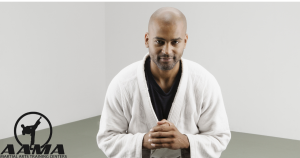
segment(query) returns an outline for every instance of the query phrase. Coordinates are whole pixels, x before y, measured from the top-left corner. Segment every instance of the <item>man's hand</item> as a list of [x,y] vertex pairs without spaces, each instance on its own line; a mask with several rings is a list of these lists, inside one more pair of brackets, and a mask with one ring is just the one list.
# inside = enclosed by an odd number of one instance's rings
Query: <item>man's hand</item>
[[188,149],[190,144],[189,145],[189,141],[186,135],[180,133],[173,123],[170,122],[164,119],[161,121],[160,121],[157,123],[158,125],[152,128],[147,134],[149,134],[148,138],[151,146],[155,149],[162,148],[167,148],[175,150],[178,149]]
[[[142,147],[144,149],[158,149],[158,147],[153,146],[149,140],[150,140],[150,134],[155,133],[151,131],[150,131],[144,135]],[[166,122],[161,122],[160,125],[155,126],[155,127],[162,126],[168,126],[170,125]],[[154,128],[153,126],[152,130]]]

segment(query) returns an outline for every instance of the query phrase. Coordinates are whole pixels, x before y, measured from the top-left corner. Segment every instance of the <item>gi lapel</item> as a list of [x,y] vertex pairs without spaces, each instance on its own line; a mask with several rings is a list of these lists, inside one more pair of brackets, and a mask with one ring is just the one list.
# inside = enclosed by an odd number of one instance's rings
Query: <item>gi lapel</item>
[[185,59],[181,57],[182,68],[182,72],[180,80],[177,91],[175,95],[174,102],[173,100],[172,106],[169,113],[168,118],[167,120],[171,122],[177,127],[177,124],[180,117],[180,113],[183,106],[185,106],[185,95],[187,86],[188,78],[188,68],[186,64],[186,60]]
[[144,107],[144,111],[147,119],[145,122],[147,123],[148,127],[148,129],[150,129],[155,126],[157,125],[158,120],[156,116],[155,112],[153,109],[150,97],[148,90],[145,74],[145,71],[144,66],[146,58],[150,55],[149,54],[148,52],[144,57],[142,61],[137,69],[138,86],[139,86],[140,93],[142,97],[142,106]]
[[[144,57],[137,70],[137,74],[138,82],[140,93],[142,97],[143,106],[147,120],[147,124],[149,129],[157,125],[158,120],[154,110],[152,106],[151,99],[148,90],[145,74],[144,66],[146,58],[150,55],[149,54],[148,52]],[[187,85],[188,75],[188,69],[183,58],[181,58],[182,66],[182,73],[181,77],[176,94],[169,113],[168,118],[167,120],[171,122],[176,126],[179,119],[180,112],[182,108],[185,104],[184,99]]]

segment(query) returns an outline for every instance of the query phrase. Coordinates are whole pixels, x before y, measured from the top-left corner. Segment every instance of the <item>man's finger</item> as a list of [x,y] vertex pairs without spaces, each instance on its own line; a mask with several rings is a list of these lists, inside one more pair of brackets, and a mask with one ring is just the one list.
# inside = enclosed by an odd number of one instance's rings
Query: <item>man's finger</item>
[[159,125],[167,123],[171,126],[172,125],[174,125],[172,123],[164,119],[156,123]]
[[166,124],[169,126],[170,126],[170,123],[166,121],[162,122],[157,122],[157,125],[161,125]]
[[149,135],[150,139],[153,138],[171,138],[175,137],[175,136],[173,132],[154,132]]
[[167,132],[173,130],[173,128],[169,126],[157,126],[153,127],[150,131],[152,132],[156,132],[160,131],[163,132]]
[[158,139],[149,139],[149,143],[156,144],[170,143],[174,143],[174,139],[172,138],[162,138]]
[[169,148],[169,150],[172,146],[172,145],[167,143],[161,144],[153,144],[152,142],[151,146],[157,148]]

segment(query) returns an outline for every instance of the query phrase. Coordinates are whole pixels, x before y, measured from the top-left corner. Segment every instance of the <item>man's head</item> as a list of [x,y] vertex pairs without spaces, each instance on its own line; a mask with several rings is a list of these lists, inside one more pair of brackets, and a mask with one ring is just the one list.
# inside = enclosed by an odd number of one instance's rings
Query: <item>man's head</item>
[[152,61],[162,70],[171,70],[178,62],[181,58],[187,42],[188,36],[186,33],[187,28],[187,24],[186,19],[182,12],[175,8],[169,7],[164,7],[155,11],[150,18],[148,25],[148,31],[145,35],[145,42],[146,48],[149,48],[149,53]]

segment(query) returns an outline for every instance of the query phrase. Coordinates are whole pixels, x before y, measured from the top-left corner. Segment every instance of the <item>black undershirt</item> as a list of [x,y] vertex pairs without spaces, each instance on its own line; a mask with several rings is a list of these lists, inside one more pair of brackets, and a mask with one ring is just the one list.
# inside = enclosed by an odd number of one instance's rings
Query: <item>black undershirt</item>
[[156,82],[152,74],[150,67],[150,58],[149,56],[146,60],[145,65],[145,71],[148,89],[150,96],[153,108],[159,121],[163,119],[167,119],[170,110],[178,87],[181,76],[182,69],[181,68],[181,61],[179,61],[180,63],[180,67],[178,72],[175,78],[172,86],[168,93],[165,93],[161,88]]

